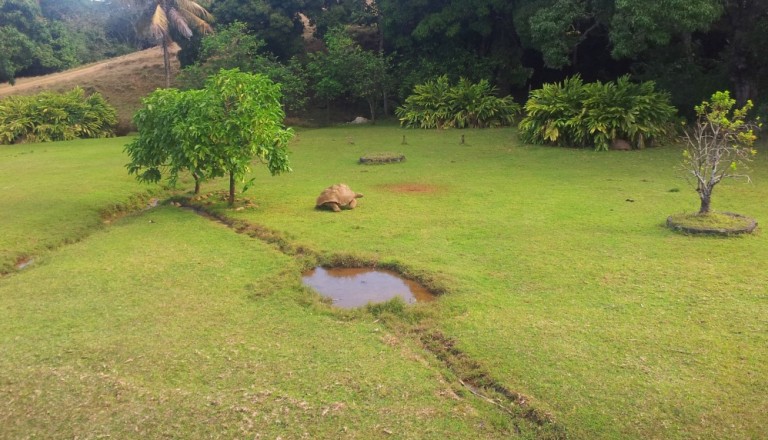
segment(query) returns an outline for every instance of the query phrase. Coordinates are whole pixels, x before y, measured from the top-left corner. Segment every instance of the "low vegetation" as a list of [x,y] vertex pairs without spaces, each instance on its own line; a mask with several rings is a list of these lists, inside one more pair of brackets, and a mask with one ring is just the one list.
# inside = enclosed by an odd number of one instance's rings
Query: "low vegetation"
[[83,89],[77,87],[65,93],[44,92],[29,96],[11,96],[0,100],[0,144],[33,143],[68,140],[80,138],[99,138],[113,135],[113,129],[117,122],[116,111],[99,93],[86,94]]
[[643,148],[653,143],[656,139],[672,134],[672,124],[676,111],[671,105],[667,94],[656,90],[653,82],[633,83],[627,75],[612,82],[585,83],[578,75],[557,83],[545,84],[542,88],[532,91],[525,107],[526,116],[519,124],[520,134],[524,141],[536,144],[551,144],[568,147],[584,147],[607,151],[618,140],[628,142],[632,148]]
[[434,80],[416,86],[403,105],[395,110],[403,126],[429,129],[440,128],[483,128],[510,125],[520,108],[510,96],[500,98],[495,96],[496,90],[486,79],[475,83],[463,77],[455,84],[451,84],[447,76],[443,75]]

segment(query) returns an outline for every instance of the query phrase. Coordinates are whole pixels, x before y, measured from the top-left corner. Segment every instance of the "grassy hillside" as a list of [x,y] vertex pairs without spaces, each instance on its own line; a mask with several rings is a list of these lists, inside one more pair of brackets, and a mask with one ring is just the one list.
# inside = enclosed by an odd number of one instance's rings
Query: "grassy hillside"
[[[190,212],[168,207],[125,219],[61,250],[47,251],[29,268],[0,280],[0,392],[7,397],[0,412],[1,431],[15,434],[124,437],[137,430],[142,436],[332,438],[491,438],[557,436],[563,428],[572,439],[615,439],[760,438],[768,405],[768,321],[768,277],[759,262],[768,261],[768,247],[764,233],[728,239],[677,235],[663,226],[667,214],[697,209],[697,195],[674,171],[681,152],[671,147],[629,152],[596,152],[520,145],[514,130],[412,131],[395,127],[346,127],[300,131],[291,146],[293,173],[274,178],[258,167],[249,196],[257,206],[237,212],[217,203],[203,207],[235,221],[264,226],[300,252],[294,258]],[[69,194],[62,183],[88,178],[104,184],[115,201],[145,189],[125,180],[121,154],[114,148],[92,148],[103,140],[66,144],[57,160],[13,146],[0,162],[29,160],[6,169],[16,180],[3,183],[8,199],[0,231],[37,231],[21,201],[33,182],[39,194],[63,194],[59,201],[42,206],[56,224],[56,210],[103,203],[89,192]],[[364,261],[395,266],[445,292],[438,301],[419,307],[415,313],[374,315],[331,310],[299,285],[300,271],[312,262],[313,252],[325,260]],[[760,153],[752,171],[754,183],[727,182],[715,189],[713,208],[768,219],[768,157]],[[474,367],[556,421],[541,428],[478,396],[462,383],[472,371]],[[324,187],[342,181],[364,195],[356,209],[339,213],[313,210],[315,198]],[[443,334],[466,359],[449,367],[428,350],[424,335]],[[406,163],[372,166],[357,165],[360,155],[384,151],[403,152]],[[56,171],[34,163],[63,162],[80,158],[78,169],[62,169],[62,181],[46,179]],[[15,252],[37,253],[36,245],[20,240],[3,244]],[[97,213],[86,209],[60,225],[93,222]],[[225,181],[206,183],[204,193],[224,189]]]
[[[44,91],[64,92],[78,86],[89,92],[99,92],[117,109],[120,131],[124,133],[128,130],[133,113],[140,107],[141,98],[160,87],[165,87],[165,77],[162,50],[157,47],[57,73],[33,78],[19,78],[15,85],[0,84],[0,98],[15,94],[33,94]],[[175,55],[172,59],[172,67],[176,73],[180,67]],[[172,51],[173,55],[180,49],[175,45]]]

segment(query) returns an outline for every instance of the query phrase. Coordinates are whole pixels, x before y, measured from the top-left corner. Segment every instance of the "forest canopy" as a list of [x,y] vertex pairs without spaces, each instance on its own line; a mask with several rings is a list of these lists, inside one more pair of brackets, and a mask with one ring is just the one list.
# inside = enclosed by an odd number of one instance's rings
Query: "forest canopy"
[[[211,12],[214,30],[239,22],[247,34],[261,42],[261,55],[287,65],[307,65],[316,51],[325,51],[324,36],[331,30],[344,27],[360,48],[382,58],[387,69],[384,105],[390,100],[401,104],[415,86],[447,74],[453,81],[463,77],[473,81],[487,80],[502,93],[523,97],[531,89],[578,74],[586,81],[610,81],[627,74],[637,81],[655,81],[659,88],[670,91],[673,105],[686,110],[717,90],[731,90],[738,103],[751,99],[760,105],[768,95],[768,19],[768,1],[672,0],[661,3],[649,0],[271,0],[215,0],[197,2]],[[0,0],[0,81],[48,73],[156,44],[138,25],[142,14],[155,0]],[[197,63],[203,35],[197,35],[188,41],[180,41],[184,66]]]

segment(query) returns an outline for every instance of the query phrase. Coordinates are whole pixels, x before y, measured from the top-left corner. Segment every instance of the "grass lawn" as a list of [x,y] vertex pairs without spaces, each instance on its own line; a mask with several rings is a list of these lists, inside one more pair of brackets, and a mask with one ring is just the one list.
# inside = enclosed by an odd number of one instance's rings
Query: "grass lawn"
[[124,165],[129,160],[121,153],[126,138],[112,138],[100,140],[62,142],[8,146],[0,146],[0,189],[2,193],[2,208],[0,212],[0,273],[11,271],[18,260],[28,256],[37,256],[64,243],[76,241],[87,235],[102,223],[102,214],[135,204],[147,198],[147,190],[157,192],[157,187],[153,188],[138,184],[125,170]]
[[[250,194],[258,206],[239,212],[213,206],[228,217],[270,227],[292,243],[327,255],[344,254],[360,259],[394,264],[448,292],[429,307],[427,323],[457,341],[459,348],[484,366],[503,386],[527,396],[535,407],[549,412],[572,438],[760,438],[768,405],[768,277],[761,263],[768,260],[765,234],[728,238],[682,236],[663,227],[667,215],[698,209],[696,193],[674,171],[681,153],[673,148],[607,153],[520,145],[513,130],[417,131],[388,127],[348,127],[300,131],[291,148],[293,173],[272,178],[261,168]],[[115,437],[136,425],[147,434],[238,437],[241,428],[269,436],[337,438],[343,425],[349,438],[392,437],[506,438],[513,432],[509,418],[463,391],[406,330],[374,322],[370,315],[334,312],[315,302],[297,285],[302,263],[187,212],[166,208],[126,219],[46,258],[41,265],[0,280],[0,391],[14,397],[1,412],[0,426],[44,436],[53,425],[68,436],[91,434],[94,426]],[[761,151],[751,173],[755,183],[726,182],[715,188],[713,209],[736,212],[768,222],[768,157]],[[101,202],[86,192],[61,201],[61,205],[92,203],[93,213],[80,213],[78,222],[98,224],[99,205],[144,189],[122,174],[120,155],[111,171],[116,187]],[[313,210],[314,199],[325,186],[342,182],[365,194],[355,210],[336,213]],[[357,165],[360,155],[387,151],[405,153],[407,162],[387,165]],[[0,228],[34,233],[25,220],[33,212],[20,209],[0,223]],[[0,166],[28,155],[0,150]],[[81,173],[98,173],[103,168],[82,159]],[[204,192],[224,188],[224,181],[204,185]],[[36,246],[24,244],[24,252],[34,256]],[[53,185],[40,194],[57,192]]]
[[5,438],[161,438],[435,438],[499,438],[514,435],[514,426],[488,406],[474,399],[461,398],[410,340],[400,340],[367,315],[339,316],[317,301],[297,283],[297,263],[270,247],[184,210],[166,207],[126,219],[52,255],[46,263],[0,281],[0,435]]

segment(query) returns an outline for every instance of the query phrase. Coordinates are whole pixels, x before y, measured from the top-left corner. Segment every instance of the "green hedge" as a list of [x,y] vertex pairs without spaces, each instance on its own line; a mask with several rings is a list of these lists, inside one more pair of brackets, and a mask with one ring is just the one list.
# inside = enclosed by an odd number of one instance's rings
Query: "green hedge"
[[62,93],[45,92],[29,96],[11,96],[0,101],[0,144],[10,144],[57,141],[81,138],[95,138],[113,136],[113,128],[117,122],[116,110],[97,92],[86,96],[84,90],[78,87],[68,92]]
[[519,124],[521,138],[526,142],[537,144],[550,144],[573,147],[590,147],[596,150],[607,150],[616,139],[629,142],[633,148],[644,148],[660,137],[671,134],[676,110],[670,103],[668,93],[656,91],[653,81],[632,83],[627,75],[614,82],[597,82],[585,84],[578,75],[558,83],[545,84],[541,89],[533,90],[525,106],[526,117]]
[[515,115],[520,111],[520,106],[508,96],[501,98],[495,96],[496,89],[485,80],[474,83],[462,77],[456,85],[451,85],[447,76],[443,75],[435,80],[416,86],[412,95],[407,98],[404,105],[396,109],[396,114],[405,127],[432,128],[484,128],[511,124]]

